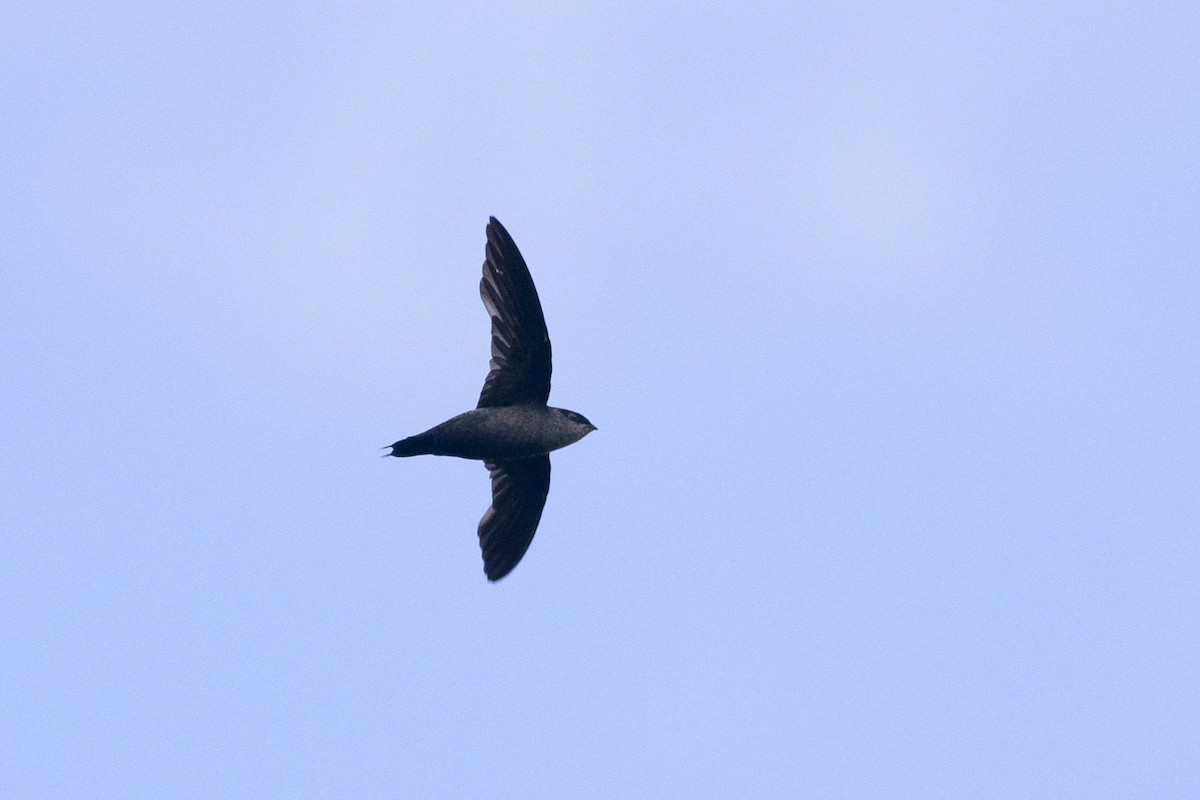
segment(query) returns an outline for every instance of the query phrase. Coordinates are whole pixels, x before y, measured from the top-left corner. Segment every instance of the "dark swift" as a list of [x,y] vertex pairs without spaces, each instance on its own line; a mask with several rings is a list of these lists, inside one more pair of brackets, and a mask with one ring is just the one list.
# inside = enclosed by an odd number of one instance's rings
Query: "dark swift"
[[454,417],[426,431],[391,444],[391,456],[439,455],[482,460],[491,475],[492,503],[480,521],[478,531],[486,576],[490,582],[506,577],[526,553],[539,523],[550,485],[549,452],[570,445],[597,428],[577,412],[547,406],[551,380],[551,346],[539,298],[525,261],[505,228],[493,216],[487,227],[487,243],[480,293],[491,320],[492,335],[490,368],[476,408]]

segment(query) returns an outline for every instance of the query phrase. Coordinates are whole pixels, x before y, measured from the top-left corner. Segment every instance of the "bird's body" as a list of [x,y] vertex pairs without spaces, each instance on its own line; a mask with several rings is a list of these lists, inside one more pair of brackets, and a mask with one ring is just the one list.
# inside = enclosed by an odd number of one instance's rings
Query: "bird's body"
[[509,406],[477,408],[458,415],[424,432],[400,441],[391,446],[395,456],[438,455],[488,461],[516,460],[542,455],[576,442],[592,429],[570,417],[575,413],[546,406],[522,404]]
[[487,227],[487,244],[480,293],[492,320],[492,357],[488,374],[476,408],[456,416],[424,432],[391,444],[391,456],[444,455],[483,461],[491,474],[493,501],[477,528],[487,577],[493,582],[507,575],[523,557],[535,533],[549,489],[550,465],[548,453],[578,441],[596,428],[585,418],[574,412],[547,406],[551,373],[551,347],[539,299],[527,267],[511,236],[494,217]]

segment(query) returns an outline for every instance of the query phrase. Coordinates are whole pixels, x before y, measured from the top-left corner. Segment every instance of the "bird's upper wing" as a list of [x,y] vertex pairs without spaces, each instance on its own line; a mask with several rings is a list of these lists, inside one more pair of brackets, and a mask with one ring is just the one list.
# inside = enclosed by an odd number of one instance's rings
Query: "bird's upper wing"
[[522,558],[530,544],[539,522],[547,496],[550,482],[550,462],[548,454],[524,459],[498,463],[484,462],[491,475],[493,499],[491,505],[480,521],[478,531],[486,575],[489,581],[496,581],[508,574]]
[[500,406],[527,403],[545,405],[549,396],[551,376],[551,346],[540,302],[530,273],[514,241],[501,224],[493,216],[488,223],[486,253],[480,290],[484,304],[491,318],[492,338],[490,368],[477,407]]

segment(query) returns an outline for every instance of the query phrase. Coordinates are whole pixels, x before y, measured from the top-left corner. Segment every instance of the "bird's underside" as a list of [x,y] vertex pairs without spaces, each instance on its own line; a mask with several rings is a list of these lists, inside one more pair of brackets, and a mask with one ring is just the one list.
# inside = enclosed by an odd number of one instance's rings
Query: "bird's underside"
[[487,227],[487,243],[480,293],[491,320],[491,366],[475,409],[393,445],[392,455],[403,456],[431,453],[483,460],[492,480],[492,503],[479,522],[478,531],[486,577],[493,582],[507,575],[525,555],[540,520],[550,485],[549,451],[574,442],[595,428],[577,413],[547,407],[551,378],[551,346],[537,292],[522,255],[503,226],[493,216]]

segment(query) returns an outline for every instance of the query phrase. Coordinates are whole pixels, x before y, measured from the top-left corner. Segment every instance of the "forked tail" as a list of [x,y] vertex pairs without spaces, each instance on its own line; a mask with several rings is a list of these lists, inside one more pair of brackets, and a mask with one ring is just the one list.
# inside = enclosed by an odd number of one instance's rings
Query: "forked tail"
[[384,454],[384,457],[392,456],[399,457],[404,457],[425,454],[429,452],[420,441],[420,436],[414,436],[399,441],[391,445],[385,446],[385,449],[390,448],[392,452]]

